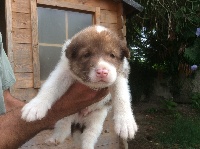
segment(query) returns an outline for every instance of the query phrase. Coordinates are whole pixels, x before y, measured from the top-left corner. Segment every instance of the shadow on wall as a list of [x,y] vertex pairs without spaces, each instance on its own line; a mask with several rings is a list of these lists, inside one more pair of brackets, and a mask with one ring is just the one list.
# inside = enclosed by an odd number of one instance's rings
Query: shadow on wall
[[3,47],[7,53],[7,51],[6,48],[7,50],[6,45],[6,27],[5,12],[5,0],[0,0],[0,19],[1,17],[0,22],[0,31],[2,34],[3,42],[3,46],[5,47]]

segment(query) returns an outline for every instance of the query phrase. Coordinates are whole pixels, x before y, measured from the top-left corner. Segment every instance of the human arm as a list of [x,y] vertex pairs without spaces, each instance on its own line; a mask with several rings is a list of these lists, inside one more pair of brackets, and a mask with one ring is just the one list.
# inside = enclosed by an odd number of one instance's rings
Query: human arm
[[17,148],[41,131],[47,129],[60,119],[64,117],[72,114],[77,112],[86,107],[102,99],[108,92],[108,90],[95,91],[81,84],[77,83],[74,83],[69,89],[52,107],[48,112],[47,116],[40,120],[39,120],[32,122],[27,122],[21,119],[21,112],[22,106],[19,107],[9,112],[4,115],[0,116],[0,148],[12,149]]

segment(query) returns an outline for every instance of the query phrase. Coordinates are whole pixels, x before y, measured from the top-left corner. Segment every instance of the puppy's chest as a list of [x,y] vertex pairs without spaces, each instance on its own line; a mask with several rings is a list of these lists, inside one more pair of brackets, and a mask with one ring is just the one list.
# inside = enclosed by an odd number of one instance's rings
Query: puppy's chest
[[87,120],[91,113],[92,114],[94,112],[98,112],[98,110],[101,110],[103,108],[107,108],[109,110],[111,107],[111,95],[109,94],[100,101],[91,105],[91,106],[86,107],[88,108],[83,109],[76,114],[74,121],[76,123],[84,123],[85,120]]

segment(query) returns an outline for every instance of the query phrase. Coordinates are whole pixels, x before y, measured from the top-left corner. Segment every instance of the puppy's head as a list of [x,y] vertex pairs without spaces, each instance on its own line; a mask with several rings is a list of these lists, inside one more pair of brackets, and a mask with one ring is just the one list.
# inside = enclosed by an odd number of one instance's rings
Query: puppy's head
[[125,57],[129,59],[129,51],[124,42],[120,40],[118,36],[109,30],[104,27],[100,26],[92,26],[83,30],[75,35],[72,39],[66,50],[66,57],[68,58],[72,75],[77,79],[83,83],[92,87],[99,88],[108,86],[114,83],[116,79],[118,74],[121,70],[122,64]]

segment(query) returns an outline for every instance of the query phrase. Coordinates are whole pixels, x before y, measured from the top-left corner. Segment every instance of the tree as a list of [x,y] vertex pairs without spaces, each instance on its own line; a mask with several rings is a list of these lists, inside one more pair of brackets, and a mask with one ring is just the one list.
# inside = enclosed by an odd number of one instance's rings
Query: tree
[[200,65],[200,37],[199,33],[200,23],[200,0],[134,0],[144,6],[144,11],[135,16],[129,16],[127,20],[127,41],[132,50],[132,62],[139,61],[144,65],[148,65],[148,69],[156,70],[159,74],[163,74],[168,76],[172,78],[172,82],[177,79],[180,72],[184,73],[188,76],[191,72],[190,66],[194,64]]

